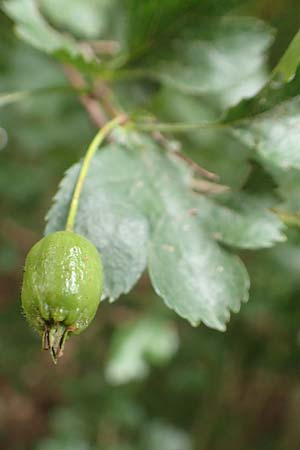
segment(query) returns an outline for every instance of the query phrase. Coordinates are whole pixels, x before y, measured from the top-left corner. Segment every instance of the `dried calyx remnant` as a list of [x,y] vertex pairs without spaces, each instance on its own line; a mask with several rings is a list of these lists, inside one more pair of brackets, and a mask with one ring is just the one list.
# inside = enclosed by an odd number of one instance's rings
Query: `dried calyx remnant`
[[103,271],[100,256],[95,246],[86,238],[71,231],[59,231],[45,237],[36,243],[29,252],[26,259],[22,290],[22,304],[26,317],[30,324],[42,337],[42,348],[50,351],[52,359],[56,364],[58,358],[62,355],[65,342],[72,334],[79,334],[90,324],[96,313],[101,297],[103,286]]
[[45,322],[45,328],[42,337],[42,346],[43,350],[49,350],[53,361],[56,364],[59,357],[61,357],[63,354],[64,345],[67,339],[70,332],[75,331],[73,328],[68,327],[58,322],[59,323],[47,324]]

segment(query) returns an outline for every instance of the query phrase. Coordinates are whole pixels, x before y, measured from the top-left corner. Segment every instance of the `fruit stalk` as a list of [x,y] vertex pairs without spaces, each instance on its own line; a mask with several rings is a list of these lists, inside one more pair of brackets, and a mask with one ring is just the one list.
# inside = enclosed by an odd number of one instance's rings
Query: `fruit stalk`
[[88,148],[82,164],[78,178],[75,187],[73,195],[71,202],[68,216],[66,226],[66,230],[71,231],[73,230],[76,214],[78,209],[79,199],[82,191],[83,185],[85,179],[92,159],[96,151],[103,141],[112,130],[118,125],[120,125],[125,122],[126,118],[125,116],[118,116],[105,124],[97,133]]

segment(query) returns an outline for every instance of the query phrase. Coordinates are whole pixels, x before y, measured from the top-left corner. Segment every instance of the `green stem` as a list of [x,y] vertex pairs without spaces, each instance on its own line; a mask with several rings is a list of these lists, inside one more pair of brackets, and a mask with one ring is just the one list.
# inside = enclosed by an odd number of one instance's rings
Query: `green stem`
[[178,122],[170,123],[158,123],[154,122],[152,123],[135,123],[134,126],[138,129],[145,131],[153,131],[172,132],[176,133],[177,132],[185,132],[193,130],[198,130],[219,129],[226,128],[227,124],[224,124],[220,122],[185,123]]
[[296,71],[300,61],[300,29],[294,37],[290,43],[287,49],[282,56],[278,63],[273,70],[271,74],[275,75],[278,73],[282,75],[285,81],[289,81],[294,75]]
[[119,116],[106,123],[96,134],[88,148],[84,158],[78,178],[76,184],[71,202],[68,216],[66,226],[66,230],[71,231],[73,230],[76,215],[78,208],[80,196],[82,191],[83,185],[85,179],[92,159],[96,151],[103,141],[112,130],[117,126],[122,124],[125,120],[124,116]]
[[291,213],[274,208],[272,208],[271,211],[277,215],[279,219],[281,219],[284,224],[288,226],[300,227],[300,214],[298,213]]
[[86,89],[82,89],[76,88],[66,85],[60,86],[52,86],[34,89],[28,90],[24,90],[12,92],[2,92],[0,95],[0,108],[10,104],[20,101],[24,100],[30,97],[54,93],[59,92],[67,92],[71,93],[86,94],[90,92]]

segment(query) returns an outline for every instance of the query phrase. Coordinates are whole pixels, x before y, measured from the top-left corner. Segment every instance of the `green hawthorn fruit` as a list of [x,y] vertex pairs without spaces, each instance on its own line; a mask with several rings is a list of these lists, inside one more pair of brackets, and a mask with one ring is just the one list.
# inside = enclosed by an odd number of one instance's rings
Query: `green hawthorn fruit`
[[59,231],[45,237],[36,243],[31,249],[26,258],[22,290],[22,306],[29,323],[42,336],[44,349],[49,349],[55,364],[62,353],[64,344],[68,336],[72,333],[79,334],[89,325],[96,313],[101,297],[103,285],[103,271],[100,256],[96,248],[92,243],[82,236],[70,231]]

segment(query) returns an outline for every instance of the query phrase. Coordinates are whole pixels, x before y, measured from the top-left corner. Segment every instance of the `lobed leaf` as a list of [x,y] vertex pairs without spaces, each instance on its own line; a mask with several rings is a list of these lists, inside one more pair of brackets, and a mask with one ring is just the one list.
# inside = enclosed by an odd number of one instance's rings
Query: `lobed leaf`
[[[241,301],[246,300],[249,282],[244,266],[238,259],[219,247],[212,237],[203,229],[197,218],[188,214],[197,204],[189,189],[190,170],[161,149],[150,138],[130,132],[122,133],[114,136],[119,142],[108,146],[96,155],[85,182],[75,223],[75,231],[83,233],[97,245],[103,257],[105,277],[105,295],[114,299],[123,292],[127,292],[138,279],[149,256],[149,272],[155,289],[164,299],[167,305],[194,324],[202,321],[211,327],[223,330],[228,319],[230,310],[237,311]],[[77,164],[67,173],[48,216],[47,233],[63,228],[65,224],[70,201],[79,167]],[[183,216],[188,223],[182,232],[179,224]],[[167,250],[173,247],[177,249],[174,253]]]
[[284,102],[270,111],[256,117],[248,121],[243,122],[237,125],[233,129],[233,133],[236,137],[250,148],[257,151],[264,163],[278,166],[283,169],[296,168],[300,169],[300,97],[295,97],[294,99]]
[[76,231],[88,237],[96,246],[101,254],[105,270],[105,281],[103,297],[108,297],[110,301],[115,301],[122,293],[128,293],[146,268],[147,258],[148,234],[148,223],[145,217],[141,214],[131,205],[124,202],[117,202],[110,200],[109,195],[105,194],[102,199],[100,195],[91,195],[89,199],[82,204],[76,223]]
[[231,127],[233,134],[238,140],[251,149],[257,151],[262,162],[267,169],[271,165],[276,166],[282,169],[300,168],[300,149],[299,145],[300,129],[298,125],[300,112],[300,102],[299,98],[300,80],[300,66],[289,81],[284,81],[279,77],[277,71],[275,74],[257,95],[249,99],[242,100],[239,104],[229,109],[221,122]]
[[268,28],[260,22],[253,19],[231,18],[227,17],[217,21],[203,25],[191,33],[186,32],[186,35],[178,37],[172,41],[171,49],[164,54],[163,58],[153,61],[153,67],[149,64],[147,69],[151,76],[159,80],[163,83],[179,90],[187,94],[210,94],[217,95],[224,105],[234,104],[242,98],[252,96],[262,87],[266,80],[265,52],[272,41],[272,34]]
[[245,194],[239,193],[240,194],[226,196],[224,204],[207,198],[203,196],[198,196],[198,216],[199,220],[216,240],[237,248],[250,249],[264,248],[273,246],[277,242],[281,242],[286,240],[283,230],[283,224],[273,212],[269,209],[269,205],[262,199]]
[[[148,223],[142,214],[127,202],[126,194],[131,187],[135,177],[134,165],[123,157],[123,165],[119,165],[122,160],[122,150],[116,147],[115,152],[110,148],[105,149],[95,157],[85,182],[75,223],[75,231],[86,236],[95,244],[101,254],[105,272],[104,297],[108,297],[111,301],[117,298],[123,293],[127,293],[137,281],[146,266],[148,238]],[[67,173],[61,184],[54,203],[47,216],[46,234],[65,228],[71,198],[79,172],[80,165],[76,164]],[[119,167],[122,172],[127,169],[125,176],[117,173],[113,173],[109,170],[111,163],[113,167]]]
[[164,216],[158,226],[151,242],[149,262],[149,271],[152,283],[158,295],[162,296],[166,304],[195,326],[201,322],[210,327],[222,331],[226,330],[226,324],[230,316],[230,311],[238,312],[240,308],[240,303],[248,300],[249,279],[245,268],[239,259],[219,247],[199,225],[195,219],[188,212],[179,217],[173,218],[168,215]]
[[237,105],[235,105],[228,109],[221,122],[229,125],[233,122],[255,119],[261,114],[269,112],[284,102],[290,100],[299,95],[300,83],[300,66],[295,73],[293,79],[285,82],[278,77],[278,75],[274,75],[258,93],[253,97],[241,100]]

